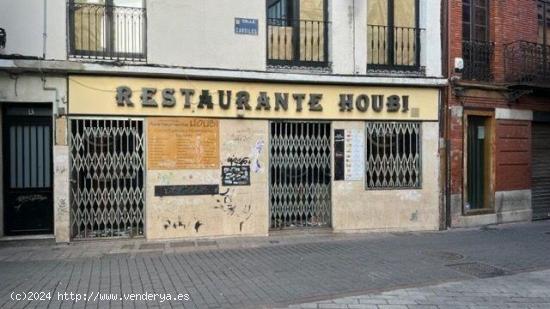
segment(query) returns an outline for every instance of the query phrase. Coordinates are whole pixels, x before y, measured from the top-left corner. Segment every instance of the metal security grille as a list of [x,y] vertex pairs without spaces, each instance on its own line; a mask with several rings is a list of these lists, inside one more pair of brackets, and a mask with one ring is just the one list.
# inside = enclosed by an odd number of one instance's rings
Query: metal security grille
[[532,147],[533,153],[532,197],[533,217],[534,220],[550,219],[550,161],[548,160],[550,156],[550,145],[548,141],[550,140],[550,124],[544,123],[533,123],[533,143]]
[[366,122],[366,189],[388,189],[411,188],[420,188],[421,184],[421,127],[420,123],[407,122]]
[[71,183],[70,187],[71,203],[71,225],[73,238],[120,237],[130,237],[143,235],[144,222],[144,203],[145,145],[143,120],[117,119],[92,119],[72,118],[70,122],[70,167]]
[[271,228],[327,227],[331,225],[331,149],[330,124],[317,122],[271,122],[270,157],[270,192]]

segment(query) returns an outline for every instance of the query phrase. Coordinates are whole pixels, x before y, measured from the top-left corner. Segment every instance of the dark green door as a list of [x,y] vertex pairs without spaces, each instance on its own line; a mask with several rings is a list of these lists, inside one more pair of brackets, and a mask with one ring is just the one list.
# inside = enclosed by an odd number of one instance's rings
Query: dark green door
[[52,146],[52,131],[51,108],[31,106],[15,106],[4,109],[3,126],[4,145],[3,149],[4,163],[4,189],[5,231],[6,235],[52,234],[53,230],[53,199]]
[[486,150],[487,134],[486,117],[472,116],[468,117],[467,147],[468,151],[467,162],[467,199],[466,210],[476,210],[485,208],[486,185],[485,186],[487,154]]

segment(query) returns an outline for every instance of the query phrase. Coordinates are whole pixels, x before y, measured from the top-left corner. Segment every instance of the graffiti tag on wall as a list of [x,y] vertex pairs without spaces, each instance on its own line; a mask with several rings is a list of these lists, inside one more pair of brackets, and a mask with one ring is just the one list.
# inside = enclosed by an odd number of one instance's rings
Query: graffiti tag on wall
[[222,186],[250,186],[250,159],[247,157],[237,158],[239,157],[231,157],[227,159],[229,165],[222,166]]

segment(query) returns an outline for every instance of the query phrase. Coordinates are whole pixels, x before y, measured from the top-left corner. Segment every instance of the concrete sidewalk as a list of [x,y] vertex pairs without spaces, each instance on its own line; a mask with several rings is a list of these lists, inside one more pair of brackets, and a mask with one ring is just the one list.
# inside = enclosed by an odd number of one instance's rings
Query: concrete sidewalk
[[418,288],[403,289],[380,293],[349,297],[289,306],[290,309],[451,309],[476,309],[505,308],[510,309],[514,308],[521,309],[550,309],[550,270],[542,271],[524,273],[487,279],[475,279]]
[[[281,234],[272,237],[160,242],[146,242],[141,240],[76,242],[69,245],[58,245],[48,242],[0,243],[0,307],[11,308],[72,308],[128,307],[133,308],[255,308],[286,307],[293,304],[317,302],[356,295],[364,295],[384,291],[480,278],[506,276],[550,267],[550,221],[528,224],[507,225],[491,228],[422,233],[391,233],[340,235],[316,233],[299,236]],[[123,295],[188,294],[189,299],[151,300],[120,299]],[[50,299],[32,300],[14,300],[12,295],[26,292],[51,293]],[[71,292],[79,295],[96,296],[86,301],[57,297]],[[119,295],[117,299],[105,299],[96,295]]]

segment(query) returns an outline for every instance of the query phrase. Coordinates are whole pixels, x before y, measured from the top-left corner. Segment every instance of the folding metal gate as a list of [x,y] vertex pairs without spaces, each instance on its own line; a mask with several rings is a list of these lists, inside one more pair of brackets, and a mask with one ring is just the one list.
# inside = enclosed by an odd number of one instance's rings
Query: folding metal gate
[[277,228],[324,227],[331,225],[331,136],[330,123],[318,122],[271,122],[270,145],[270,225],[272,229]]
[[533,123],[533,164],[532,187],[532,195],[533,219],[535,220],[550,219],[550,145],[548,141],[550,140],[550,124],[542,123]]
[[69,143],[70,147],[70,168],[71,226],[73,238],[118,237],[130,237],[143,235],[144,219],[145,142],[143,120],[130,119],[115,119],[71,118],[70,123]]

